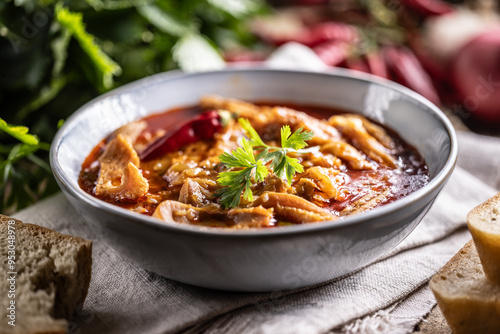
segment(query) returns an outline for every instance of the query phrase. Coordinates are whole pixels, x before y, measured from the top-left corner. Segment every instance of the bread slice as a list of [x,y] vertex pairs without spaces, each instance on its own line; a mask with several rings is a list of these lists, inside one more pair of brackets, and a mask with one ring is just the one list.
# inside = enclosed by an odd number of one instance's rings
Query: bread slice
[[[66,320],[72,317],[77,307],[82,305],[86,297],[90,282],[92,258],[92,245],[90,241],[80,238],[61,234],[55,231],[35,225],[22,223],[21,221],[0,215],[1,264],[0,277],[1,304],[0,309],[0,333],[66,333],[68,325]],[[15,287],[10,284],[15,282]],[[11,305],[15,306],[14,311]]]
[[500,286],[500,192],[493,197],[470,211],[467,217],[468,226],[474,240],[486,277]]
[[454,334],[467,333],[496,334],[500,333],[500,286],[495,284],[486,278],[476,249],[471,239],[431,280],[429,285],[437,300],[438,304]]

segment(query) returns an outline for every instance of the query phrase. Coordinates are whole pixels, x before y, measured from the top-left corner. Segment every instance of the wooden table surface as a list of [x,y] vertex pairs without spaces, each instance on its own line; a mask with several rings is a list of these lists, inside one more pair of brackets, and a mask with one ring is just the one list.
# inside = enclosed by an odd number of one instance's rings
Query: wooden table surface
[[437,334],[435,333],[444,334],[453,334],[445,319],[441,311],[437,305],[431,310],[431,311],[427,317],[418,324],[413,334],[419,333],[426,334]]

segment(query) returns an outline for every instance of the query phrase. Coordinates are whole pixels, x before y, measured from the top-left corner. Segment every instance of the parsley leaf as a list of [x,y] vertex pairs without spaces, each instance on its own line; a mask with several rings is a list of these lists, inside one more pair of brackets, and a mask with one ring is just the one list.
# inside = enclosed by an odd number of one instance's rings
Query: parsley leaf
[[83,14],[81,13],[72,12],[68,9],[60,4],[58,4],[55,9],[55,18],[78,42],[83,51],[86,53],[102,77],[102,83],[105,89],[111,88],[113,84],[113,75],[117,75],[121,73],[121,67],[102,51],[102,50],[95,41],[94,37],[85,31],[85,26],[83,22]]
[[303,128],[300,128],[292,134],[289,125],[284,125],[281,130],[281,142],[283,148],[291,148],[295,150],[300,150],[307,146],[306,140],[307,141],[313,138],[314,133],[310,131],[303,131]]
[[271,163],[271,167],[273,171],[279,178],[286,179],[289,185],[290,183],[291,185],[292,179],[296,172],[302,173],[304,170],[298,159],[294,158],[288,157],[284,151],[272,152],[275,153],[275,157]]
[[245,137],[241,141],[242,147],[239,147],[230,154],[228,153],[223,153],[219,158],[222,163],[226,164],[226,166],[230,168],[237,167],[252,167],[257,163],[254,156],[252,147],[249,141]]
[[216,196],[220,197],[221,204],[225,208],[238,206],[240,202],[240,198],[242,191],[244,200],[253,201],[253,194],[251,188],[253,178],[258,182],[262,182],[269,172],[267,168],[261,160],[256,161],[250,141],[243,137],[240,143],[242,147],[239,147],[230,154],[226,152],[219,156],[220,161],[228,168],[243,168],[238,170],[223,172],[219,173],[217,182],[226,188],[219,189],[216,193]]
[[240,118],[238,118],[238,121],[242,128],[243,128],[250,139],[250,144],[254,147],[269,147],[262,140],[256,131],[251,125],[248,119]]
[[217,182],[225,187],[216,191],[215,195],[220,198],[221,204],[224,208],[235,207],[239,205],[240,201],[241,193],[244,192],[243,197],[244,199],[253,200],[253,195],[250,188],[251,186],[251,174],[253,168],[249,167],[241,170],[224,172],[220,173]]
[[40,142],[39,141],[37,137],[33,135],[28,133],[28,128],[24,126],[20,126],[10,125],[0,118],[0,131],[2,131],[8,134],[26,144],[31,145],[36,145]]
[[[224,153],[219,156],[220,160],[226,168],[241,168],[239,169],[220,173],[217,180],[220,185],[225,187],[218,190],[216,194],[220,199],[220,203],[224,208],[235,207],[239,205],[242,192],[244,200],[253,201],[253,194],[251,188],[253,181],[260,182],[268,175],[269,171],[267,163],[274,174],[281,178],[286,180],[290,185],[296,172],[302,173],[304,169],[297,158],[290,157],[286,154],[290,152],[303,153],[308,153],[313,152],[319,148],[304,149],[307,145],[306,141],[313,138],[314,133],[310,131],[305,131],[301,128],[293,133],[288,125],[283,126],[281,130],[281,141],[282,147],[277,147],[266,145],[247,119],[239,118],[238,122],[244,130],[249,139],[243,138],[241,142],[241,146],[229,153]],[[254,154],[254,150],[260,151],[256,157]]]

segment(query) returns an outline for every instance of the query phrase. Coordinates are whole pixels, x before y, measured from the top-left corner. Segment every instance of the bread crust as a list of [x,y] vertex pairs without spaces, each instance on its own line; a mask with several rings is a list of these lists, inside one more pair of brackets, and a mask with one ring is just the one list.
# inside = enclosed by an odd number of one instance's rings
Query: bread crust
[[500,192],[493,197],[471,210],[467,217],[468,226],[474,240],[486,277],[493,282],[500,286]]
[[[16,289],[14,298],[8,298],[7,294],[1,295],[2,306],[0,310],[0,316],[4,319],[8,319],[4,305],[14,299],[16,307],[16,326],[7,325],[7,321],[0,322],[0,333],[67,333],[67,319],[71,319],[77,308],[82,306],[88,291],[91,277],[92,255],[92,242],[81,238],[62,234],[44,227],[23,222],[0,214],[0,239],[7,244],[7,236],[15,232],[15,255]],[[0,286],[2,290],[7,289],[7,256],[7,247],[2,247],[1,251],[2,263],[5,268],[0,269]]]
[[455,334],[468,333],[496,334],[500,333],[500,287],[488,280],[485,275],[473,241],[471,240],[430,280],[430,287],[437,300],[438,304],[450,327]]

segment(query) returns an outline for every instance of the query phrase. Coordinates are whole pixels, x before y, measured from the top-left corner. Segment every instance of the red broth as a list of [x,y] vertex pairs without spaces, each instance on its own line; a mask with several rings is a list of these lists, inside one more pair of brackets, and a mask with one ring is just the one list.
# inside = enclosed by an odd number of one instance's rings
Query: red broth
[[[379,184],[370,183],[371,190],[376,189],[381,191],[390,187],[390,193],[378,206],[387,204],[399,199],[421,188],[428,183],[429,177],[428,169],[424,160],[417,150],[399,137],[395,131],[370,120],[371,122],[383,127],[395,144],[394,150],[399,160],[399,170],[381,169],[376,171],[368,170],[353,170],[343,165],[340,176],[346,180],[344,186],[348,192],[343,201],[332,200],[323,204],[323,208],[338,216],[342,216],[341,212],[366,194],[365,184],[367,179],[375,173],[381,173]],[[150,134],[160,130],[172,130],[202,112],[202,108],[195,106],[169,110],[165,112],[152,115],[143,119],[147,122],[147,127],[137,141],[147,141]],[[99,157],[102,152],[108,138],[106,138],[97,145],[85,160],[78,180],[81,188],[88,193],[95,196],[94,190],[99,174]],[[327,119],[333,115],[345,114],[347,112],[329,107],[309,106],[286,103],[266,102],[257,103],[263,105],[278,105],[302,111],[318,119]],[[164,178],[153,173],[150,164],[141,163],[141,169],[144,176],[148,179],[150,187],[149,193],[160,192],[168,185]],[[152,215],[158,203],[146,203],[143,198],[133,202],[114,201],[109,199],[101,198],[101,199],[125,208],[131,209],[141,202],[144,210],[141,214]],[[174,199],[165,195],[164,199]]]

